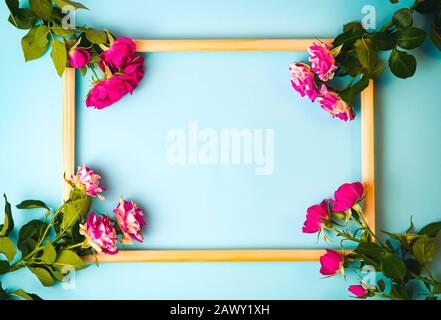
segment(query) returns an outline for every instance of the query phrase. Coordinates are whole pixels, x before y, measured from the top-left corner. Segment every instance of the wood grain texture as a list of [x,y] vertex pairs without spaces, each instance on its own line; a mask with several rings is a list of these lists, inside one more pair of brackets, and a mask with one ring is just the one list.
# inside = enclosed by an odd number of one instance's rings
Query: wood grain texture
[[[99,262],[269,262],[298,261],[318,261],[320,257],[325,251],[322,249],[313,249],[309,250],[297,249],[271,249],[265,250],[258,249],[254,250],[123,250],[115,255],[110,255],[100,254],[98,257]],[[87,256],[83,258],[87,262],[95,262],[94,256]]]
[[[316,39],[213,39],[208,40],[135,40],[137,47],[137,51],[142,52],[197,52],[234,51],[306,51],[309,46],[315,41],[319,41]],[[332,42],[332,39],[323,39],[320,40],[328,43]]]
[[372,230],[375,232],[375,169],[374,138],[374,84],[371,79],[369,85],[361,94],[361,120],[362,168],[362,181],[365,189],[366,195],[363,202],[363,207],[365,214],[366,221]]
[[[63,75],[63,88],[62,133],[63,165],[62,163],[63,174],[68,178],[73,174],[75,162],[75,124],[76,126],[75,117],[75,87],[75,69],[71,68],[66,68]],[[70,189],[69,185],[65,183],[64,178],[63,179],[63,193],[62,191],[63,200],[67,199],[69,195]]]

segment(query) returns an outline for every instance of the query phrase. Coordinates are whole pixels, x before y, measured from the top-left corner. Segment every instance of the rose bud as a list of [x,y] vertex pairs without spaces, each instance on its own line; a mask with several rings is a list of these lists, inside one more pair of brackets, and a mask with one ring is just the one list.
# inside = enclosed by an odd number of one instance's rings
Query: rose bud
[[81,68],[85,66],[89,63],[90,59],[90,54],[86,49],[82,48],[77,48],[70,51],[68,55],[68,61],[70,65],[74,68]]
[[343,100],[339,97],[337,93],[330,90],[324,85],[320,88],[320,95],[318,99],[322,108],[330,114],[333,118],[336,117],[344,121],[351,121],[355,118],[355,114],[352,108]]
[[115,230],[110,221],[107,217],[103,216],[97,216],[93,211],[88,217],[87,221],[85,225],[80,224],[80,234],[86,237],[88,243],[95,251],[99,253],[103,252],[106,254],[115,254],[119,251],[116,246],[117,244],[118,237]]
[[355,295],[355,296],[360,298],[365,297],[368,292],[368,290],[361,285],[351,285],[350,287],[349,285],[348,291]]
[[328,250],[327,248],[326,253],[326,254],[320,257],[321,268],[320,271],[321,274],[327,276],[333,276],[339,273],[339,272],[343,272],[343,259],[342,255],[338,252],[333,250]]
[[128,38],[120,38],[115,40],[111,47],[100,55],[102,62],[98,65],[104,70],[103,62],[108,66],[113,73],[119,70],[119,68],[124,66],[130,62],[133,59],[136,52],[136,45],[132,39]]
[[303,97],[307,96],[313,102],[319,95],[316,85],[314,81],[314,76],[310,69],[308,65],[300,63],[290,64],[291,81],[292,87]]
[[363,196],[363,190],[364,192],[363,185],[359,182],[355,182],[350,184],[346,183],[339,187],[337,191],[335,191],[334,196],[335,200],[329,200],[332,205],[332,210],[336,212],[343,212],[357,205],[361,200]]
[[130,91],[131,87],[129,83],[122,78],[122,76],[114,76],[109,79],[100,81],[94,85],[94,86],[90,91],[86,99],[86,107],[92,107],[96,109],[103,109],[113,104],[118,101]]
[[327,201],[323,200],[320,205],[314,205],[308,208],[307,211],[306,220],[302,229],[302,233],[314,233],[319,231],[323,229],[325,225],[325,220],[329,219],[329,211]]
[[130,243],[128,239],[132,238],[141,243],[144,239],[140,232],[142,228],[145,224],[143,211],[137,207],[136,203],[129,201],[124,200],[121,196],[120,202],[113,211],[116,216],[118,225],[119,225],[123,233],[123,238],[125,243]]
[[97,174],[91,169],[85,166],[81,166],[83,167],[78,167],[77,174],[71,176],[71,182],[78,188],[85,191],[87,195],[92,197],[96,197],[101,200],[105,199],[99,193],[103,192],[106,189],[99,186],[101,176]]
[[312,71],[315,72],[322,81],[328,81],[334,77],[334,71],[338,68],[335,64],[335,60],[333,56],[330,51],[330,47],[327,43],[315,42],[308,49],[309,55],[310,53],[309,61],[311,65]]

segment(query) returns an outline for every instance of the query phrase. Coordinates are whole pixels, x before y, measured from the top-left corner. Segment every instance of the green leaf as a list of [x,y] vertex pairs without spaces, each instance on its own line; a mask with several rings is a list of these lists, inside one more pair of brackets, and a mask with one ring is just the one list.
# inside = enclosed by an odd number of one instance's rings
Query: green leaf
[[384,50],[382,51],[390,50],[394,48],[395,48],[397,40],[396,38],[396,34],[395,33],[383,32],[375,32],[370,35],[370,39],[373,41],[374,45],[377,50]]
[[398,77],[404,79],[413,76],[415,73],[417,64],[416,59],[413,55],[406,53],[408,52],[401,51],[394,49],[391,53],[389,60],[389,66],[393,74]]
[[434,293],[432,294],[441,294],[441,283],[436,283],[433,288],[432,292]]
[[63,212],[63,218],[61,224],[61,230],[63,231],[70,230],[78,221],[83,220],[89,211],[91,207],[92,202],[90,197],[87,196],[71,202],[66,205]]
[[43,253],[41,257],[39,257],[41,261],[45,263],[46,264],[51,265],[55,262],[57,254],[56,255],[56,251],[53,245],[49,242],[48,242],[44,245],[43,249]]
[[418,234],[422,235],[426,235],[430,238],[435,238],[437,235],[441,230],[441,222],[436,222],[427,225],[420,230]]
[[354,45],[356,53],[361,65],[369,72],[373,72],[372,71],[375,66],[377,62],[377,53],[374,47],[373,42],[369,39],[363,39],[363,38],[357,40]]
[[358,21],[354,21],[347,23],[343,26],[343,30],[344,32],[355,31],[364,31],[364,30],[361,23]]
[[415,257],[419,263],[423,266],[425,266],[431,263],[436,249],[435,241],[427,236],[422,236],[424,237],[419,238],[414,244],[412,248],[412,252]]
[[71,36],[75,34],[75,29],[66,29],[58,25],[55,25],[51,27],[52,32],[57,35],[61,37],[67,37]]
[[406,29],[398,31],[397,34],[397,43],[401,48],[408,49],[413,49],[418,47],[423,43],[425,39],[426,33],[425,31],[419,28],[413,27],[411,27]]
[[402,260],[397,256],[390,254],[386,254],[383,258],[382,260],[381,267],[384,274],[388,277],[392,279],[398,279],[403,280],[407,272],[407,268],[403,260]]
[[352,45],[356,40],[361,38],[365,33],[364,29],[361,31],[351,31],[345,32],[337,36],[332,43],[333,47],[336,47],[342,44],[344,44],[346,48],[347,47]]
[[439,0],[424,0],[418,2],[415,8],[416,11],[422,14],[429,14],[434,12],[437,7],[440,3]]
[[86,267],[85,263],[74,251],[70,250],[63,250],[58,256],[55,263],[53,264],[54,266],[55,267],[61,271],[63,267],[67,266],[75,268],[75,270],[78,270]]
[[42,300],[38,295],[30,293],[28,293],[21,289],[15,291],[11,293],[10,292],[10,296],[14,296],[23,300]]
[[402,8],[395,12],[392,18],[393,23],[397,26],[397,28],[403,29],[407,28],[411,26],[413,22],[413,15],[411,11],[407,8]]
[[0,275],[4,274],[8,272],[9,272],[10,265],[9,265],[8,261],[0,260]]
[[47,227],[47,225],[41,221],[37,220],[32,220],[26,224],[22,226],[19,232],[19,238],[17,244],[18,249],[22,252],[22,255],[26,255],[34,249],[36,244],[40,239],[44,231]]
[[87,29],[85,32],[86,38],[91,42],[97,44],[102,44],[107,42],[107,33],[104,31],[93,29]]
[[22,38],[21,43],[25,59],[25,61],[29,61],[34,60],[42,56],[46,52],[48,44],[48,36],[49,30],[47,26],[42,25],[42,26],[33,27],[26,35]]
[[52,4],[51,0],[29,0],[30,7],[33,12],[42,19],[47,20],[50,18],[52,11]]
[[376,244],[366,241],[367,242],[363,242],[359,243],[358,247],[353,251],[356,252],[356,253],[369,258],[379,264],[382,261],[385,251],[383,248]]
[[349,104],[352,104],[356,96],[362,92],[369,84],[369,78],[363,76],[360,80],[353,85],[347,88],[340,93],[340,97]]
[[384,61],[381,61],[377,63],[371,72],[366,75],[371,79],[375,79],[376,78],[383,72],[384,68]]
[[66,67],[67,61],[67,52],[65,44],[61,41],[57,39],[54,39],[51,43],[52,48],[51,55],[52,60],[55,67],[58,75],[61,77],[63,74]]
[[53,0],[54,3],[61,9],[62,9],[65,7],[69,6],[73,7],[74,10],[79,9],[88,9],[87,7],[82,4],[81,3],[68,0]]
[[22,29],[29,29],[33,27],[38,18],[31,10],[27,9],[19,9],[19,0],[6,0],[6,3],[11,14],[7,20],[17,28]]
[[0,253],[4,254],[8,260],[8,261],[12,261],[15,256],[17,251],[15,246],[13,242],[7,237],[0,237]]
[[12,231],[14,227],[14,223],[12,215],[11,206],[7,199],[6,195],[4,195],[5,205],[5,212],[4,223],[0,231],[0,237],[2,237],[6,236]]
[[435,26],[436,25],[432,25],[430,33],[432,42],[433,42],[436,47],[440,50],[441,50],[441,31],[437,30]]
[[45,287],[52,286],[55,282],[51,275],[45,268],[39,267],[28,267],[30,271],[36,275],[39,280]]
[[38,200],[27,200],[23,201],[15,207],[17,208],[26,210],[31,209],[43,209],[50,210],[47,205],[43,202]]
[[8,300],[9,298],[9,296],[6,290],[3,289],[1,282],[0,283],[0,301],[4,300]]
[[379,280],[377,284],[380,290],[380,291],[384,292],[386,285],[385,286],[385,282],[382,278],[381,280]]

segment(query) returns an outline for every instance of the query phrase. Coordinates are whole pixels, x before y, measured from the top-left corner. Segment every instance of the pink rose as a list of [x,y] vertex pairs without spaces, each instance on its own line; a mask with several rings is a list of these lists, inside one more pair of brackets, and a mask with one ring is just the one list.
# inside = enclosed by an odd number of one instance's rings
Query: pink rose
[[329,213],[327,201],[323,200],[320,205],[314,205],[308,208],[307,211],[306,220],[302,229],[302,233],[314,233],[319,231],[323,228],[325,224],[324,220],[329,219]]
[[135,88],[137,87],[144,76],[144,58],[141,56],[137,56],[125,66],[124,67],[123,71],[121,71],[125,74],[121,76],[119,76],[119,78],[124,80],[129,86],[129,92],[132,94]]
[[103,198],[99,193],[103,192],[106,189],[99,186],[101,176],[97,174],[91,169],[85,166],[78,167],[76,176],[72,175],[71,180],[73,184],[79,188],[85,190],[86,194],[92,197],[97,197],[102,200]]
[[[116,216],[118,224],[125,235],[127,235],[141,243],[144,239],[140,232],[142,228],[145,224],[143,212],[137,206],[134,202],[124,200],[121,196],[120,202],[117,207],[113,211]],[[122,236],[126,239],[127,237]]]
[[350,287],[349,285],[348,291],[355,295],[355,296],[360,297],[360,298],[365,296],[368,292],[362,285],[351,285]]
[[323,85],[320,90],[320,94],[319,101],[321,105],[322,109],[330,113],[332,117],[337,117],[340,119],[345,121],[350,120],[350,121],[355,118],[355,114],[353,110],[344,100],[340,99],[337,93],[330,90],[325,86]]
[[74,68],[81,68],[85,66],[89,63],[90,59],[90,54],[86,49],[82,48],[77,48],[70,51],[68,55],[68,61],[70,65]]
[[93,211],[88,217],[87,221],[85,225],[80,224],[80,234],[86,237],[89,245],[99,253],[103,252],[112,255],[118,253],[117,244],[118,237],[114,228],[107,217],[103,216],[97,216]]
[[93,107],[97,109],[103,109],[109,106],[118,101],[131,90],[130,86],[124,79],[119,76],[114,76],[109,79],[100,81],[91,89],[86,99],[86,107]]
[[[129,63],[133,59],[136,52],[136,45],[132,39],[128,38],[119,38],[114,41],[111,47],[100,55],[101,58],[110,69],[113,73],[119,70],[119,68]],[[101,62],[100,67],[104,70]]]
[[327,276],[332,276],[337,274],[341,271],[343,270],[343,258],[341,254],[340,253],[333,250],[328,250],[327,248],[326,253],[326,254],[320,257],[321,268],[320,271],[321,274]]
[[363,185],[359,182],[355,182],[350,184],[346,183],[339,187],[337,191],[335,191],[334,196],[335,200],[329,200],[332,205],[332,210],[335,212],[343,212],[353,207],[362,199],[364,190]]
[[309,67],[305,64],[300,63],[290,64],[291,82],[294,89],[299,92],[302,97],[307,96],[312,102],[319,96],[316,85],[314,81],[314,76]]
[[333,78],[334,72],[337,68],[335,64],[335,60],[330,51],[330,46],[325,43],[319,42],[320,43],[314,42],[308,49],[309,55],[310,53],[309,61],[311,65],[313,71],[318,75],[319,79],[323,81],[327,81]]

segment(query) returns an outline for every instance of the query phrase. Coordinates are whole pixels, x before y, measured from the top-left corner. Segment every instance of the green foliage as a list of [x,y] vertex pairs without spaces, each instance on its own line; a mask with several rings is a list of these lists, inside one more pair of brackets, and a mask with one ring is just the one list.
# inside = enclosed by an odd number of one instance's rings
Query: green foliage
[[51,43],[52,48],[51,53],[51,57],[56,70],[58,75],[61,77],[67,64],[67,52],[66,47],[64,42],[57,39],[54,39]]
[[43,202],[38,200],[27,200],[23,201],[15,207],[18,209],[25,209],[23,210],[32,209],[43,209],[50,210],[47,205]]
[[49,29],[47,26],[41,25],[43,26],[37,26],[30,29],[28,33],[23,37],[21,42],[22,48],[24,55],[25,61],[29,61],[37,59],[41,57],[46,51],[49,43],[48,39]]
[[108,41],[107,32],[100,30],[87,28],[83,26],[73,29],[64,29],[61,23],[65,15],[62,10],[67,10],[88,9],[84,5],[78,2],[67,0],[29,0],[29,8],[20,8],[20,4],[18,0],[5,0],[7,6],[10,12],[8,21],[17,28],[29,30],[27,34],[22,38],[21,43],[25,61],[29,61],[41,58],[50,46],[51,50],[51,55],[57,74],[61,77],[66,67],[68,51],[72,45],[84,37],[85,41],[81,43],[86,47],[90,47],[90,53],[93,55],[98,55],[103,51],[99,46],[93,47],[94,44],[99,44],[108,45]]
[[7,237],[0,237],[0,253],[5,255],[8,260],[8,261],[12,261],[16,254],[17,249],[16,248],[13,242]]
[[4,221],[3,225],[0,226],[0,237],[8,236],[8,235],[12,230],[14,227],[14,223],[12,215],[11,206],[7,199],[6,195],[4,195],[5,207],[5,214]]
[[412,55],[406,52],[398,50],[399,49],[394,49],[391,54],[389,60],[389,66],[393,74],[398,77],[404,79],[413,76],[416,70],[417,63],[416,58]]

